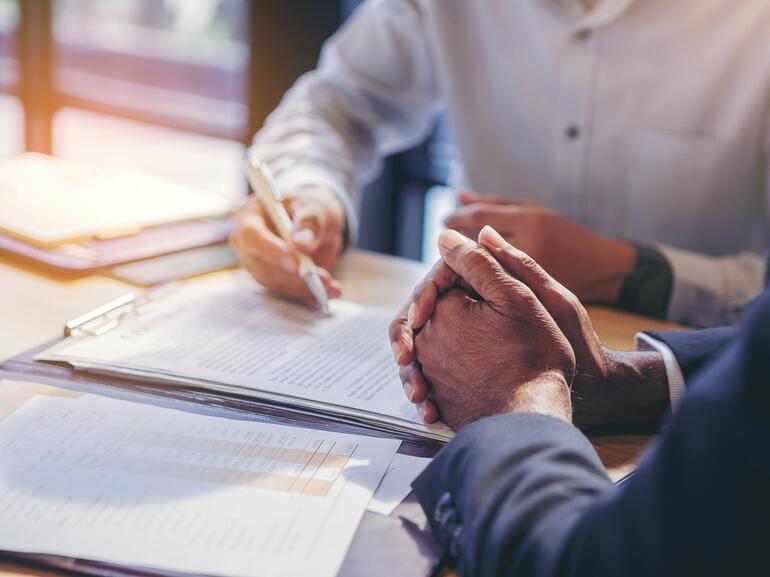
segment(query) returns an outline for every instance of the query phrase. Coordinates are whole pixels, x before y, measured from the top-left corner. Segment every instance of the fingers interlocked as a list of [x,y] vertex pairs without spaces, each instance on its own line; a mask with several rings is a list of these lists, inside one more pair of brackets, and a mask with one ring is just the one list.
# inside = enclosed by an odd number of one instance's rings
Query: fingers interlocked
[[390,326],[390,337],[395,359],[400,366],[400,376],[407,396],[419,409],[426,423],[439,419],[439,411],[430,390],[430,384],[423,373],[416,344],[416,337],[430,320],[441,297],[456,288],[461,288],[475,299],[491,308],[493,312],[514,322],[540,316],[559,327],[556,331],[579,327],[576,311],[582,309],[574,296],[546,273],[534,260],[508,243],[493,229],[487,226],[481,231],[477,243],[452,230],[445,231],[440,237],[439,246],[442,258],[418,285]]

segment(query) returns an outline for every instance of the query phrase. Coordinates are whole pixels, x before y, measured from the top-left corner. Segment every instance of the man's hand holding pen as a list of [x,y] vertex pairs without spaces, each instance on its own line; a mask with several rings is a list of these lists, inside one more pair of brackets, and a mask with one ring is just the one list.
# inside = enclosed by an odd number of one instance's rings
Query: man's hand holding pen
[[279,231],[259,197],[252,197],[236,214],[236,227],[230,239],[231,246],[238,255],[242,266],[259,282],[271,290],[284,296],[311,301],[314,297],[303,277],[297,251],[309,256],[315,264],[318,276],[329,298],[340,297],[342,286],[329,274],[329,268],[333,265],[343,248],[343,235],[345,224],[344,211],[340,203],[332,192],[320,187],[304,187],[286,195],[283,204],[293,229],[288,239]]

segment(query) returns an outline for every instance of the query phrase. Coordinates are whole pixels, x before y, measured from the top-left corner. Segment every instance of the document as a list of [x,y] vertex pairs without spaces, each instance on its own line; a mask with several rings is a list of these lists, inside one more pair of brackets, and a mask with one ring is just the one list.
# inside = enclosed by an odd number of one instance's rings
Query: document
[[397,507],[412,491],[411,484],[427,466],[431,462],[430,458],[415,457],[399,453],[395,455],[366,510],[383,515],[390,516]]
[[205,416],[86,395],[79,398],[37,396],[0,422],[0,550],[62,556],[163,571],[234,577],[334,576],[339,569],[370,498],[398,448],[398,441]]
[[234,287],[225,282],[190,282],[156,302],[153,309],[123,319],[112,329],[97,336],[70,338],[37,358],[48,361],[64,361],[78,368],[121,374],[154,380],[198,385],[210,389],[243,393],[247,391],[263,399],[296,406],[365,423],[376,423],[389,430],[406,431],[441,440],[451,439],[452,433],[444,424],[426,426],[404,395],[387,336],[387,328],[393,313],[349,302],[335,301],[329,314],[271,297],[253,287]]
[[103,235],[117,236],[146,227],[222,215],[233,211],[233,200],[206,191],[187,186],[141,171],[108,165],[83,165],[39,154],[24,154],[0,160],[0,228],[14,235],[38,244],[48,244],[82,240]]

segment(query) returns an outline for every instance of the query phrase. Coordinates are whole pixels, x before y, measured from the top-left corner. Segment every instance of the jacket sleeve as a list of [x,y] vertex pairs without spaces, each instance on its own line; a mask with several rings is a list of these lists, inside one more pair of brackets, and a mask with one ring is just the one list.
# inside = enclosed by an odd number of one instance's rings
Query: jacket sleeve
[[765,458],[770,437],[770,292],[738,339],[693,379],[685,397],[654,446],[643,459],[635,475],[621,487],[612,486],[589,442],[572,426],[542,415],[512,414],[485,419],[465,428],[443,449],[413,485],[435,533],[464,576],[592,577],[756,574],[756,567],[764,567],[770,523],[770,460]]
[[736,327],[718,327],[718,328],[698,330],[672,331],[646,332],[645,334],[657,341],[664,343],[673,354],[686,382],[693,376],[696,371],[705,365],[707,361],[725,349],[735,337],[737,331]]

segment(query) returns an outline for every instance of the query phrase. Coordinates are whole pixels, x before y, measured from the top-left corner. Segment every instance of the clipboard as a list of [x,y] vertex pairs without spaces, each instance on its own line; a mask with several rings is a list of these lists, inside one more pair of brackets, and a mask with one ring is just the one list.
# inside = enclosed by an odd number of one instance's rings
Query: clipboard
[[[434,441],[388,433],[349,423],[341,423],[317,414],[302,414],[249,397],[216,393],[185,386],[158,386],[118,376],[106,376],[76,371],[67,366],[35,362],[37,354],[64,340],[65,336],[107,331],[127,315],[138,314],[148,309],[182,283],[173,283],[142,293],[130,293],[97,308],[66,323],[61,335],[0,363],[0,379],[30,381],[59,387],[69,391],[97,394],[191,412],[232,418],[306,427],[329,431],[392,438],[403,438],[399,453],[421,457],[433,457],[443,444]],[[374,577],[427,577],[433,574],[440,561],[441,550],[431,531],[421,507],[412,494],[388,517],[369,512],[365,514],[339,573],[339,577],[352,577],[365,573]],[[140,568],[119,566],[94,561],[37,555],[23,555],[0,552],[0,557],[19,563],[97,577],[183,577],[176,575],[148,572]]]
[[186,384],[161,383],[119,375],[77,370],[64,363],[42,362],[35,360],[36,355],[57,345],[69,337],[100,335],[116,327],[123,318],[149,310],[165,297],[185,283],[172,282],[141,293],[132,292],[96,308],[66,323],[60,336],[0,363],[0,379],[17,380],[29,379],[82,392],[111,395],[123,398],[133,397],[139,401],[182,407],[186,410],[194,410],[198,407],[226,410],[246,418],[254,418],[279,424],[297,424],[330,431],[398,439],[402,441],[400,453],[420,457],[433,457],[445,443],[406,432],[384,431],[374,426],[363,423],[343,422],[332,417],[285,403],[278,403],[235,392],[224,393]]
[[[388,437],[404,441],[417,440],[434,441],[437,449],[452,437],[451,431],[446,427],[423,425],[419,422],[406,419],[393,412],[381,412],[376,408],[318,396],[304,396],[296,390],[285,391],[280,387],[255,385],[251,382],[229,381],[216,375],[203,374],[198,378],[194,373],[158,371],[148,367],[114,364],[69,356],[59,343],[55,343],[45,350],[45,354],[31,360],[36,364],[52,364],[63,366],[77,375],[92,374],[101,378],[114,377],[162,391],[181,389],[217,399],[226,398],[249,399],[253,408],[270,408],[290,416],[351,424],[369,431],[377,431]],[[100,337],[119,326],[124,319],[141,315],[157,306],[178,289],[182,289],[181,301],[174,300],[173,306],[186,306],[184,289],[194,286],[183,282],[172,282],[139,294],[131,293],[99,307],[65,324],[63,338],[78,340],[90,337]],[[222,289],[216,287],[215,292],[222,290],[225,297],[229,295],[229,286],[224,284]],[[116,341],[117,350],[121,349],[120,343]]]

